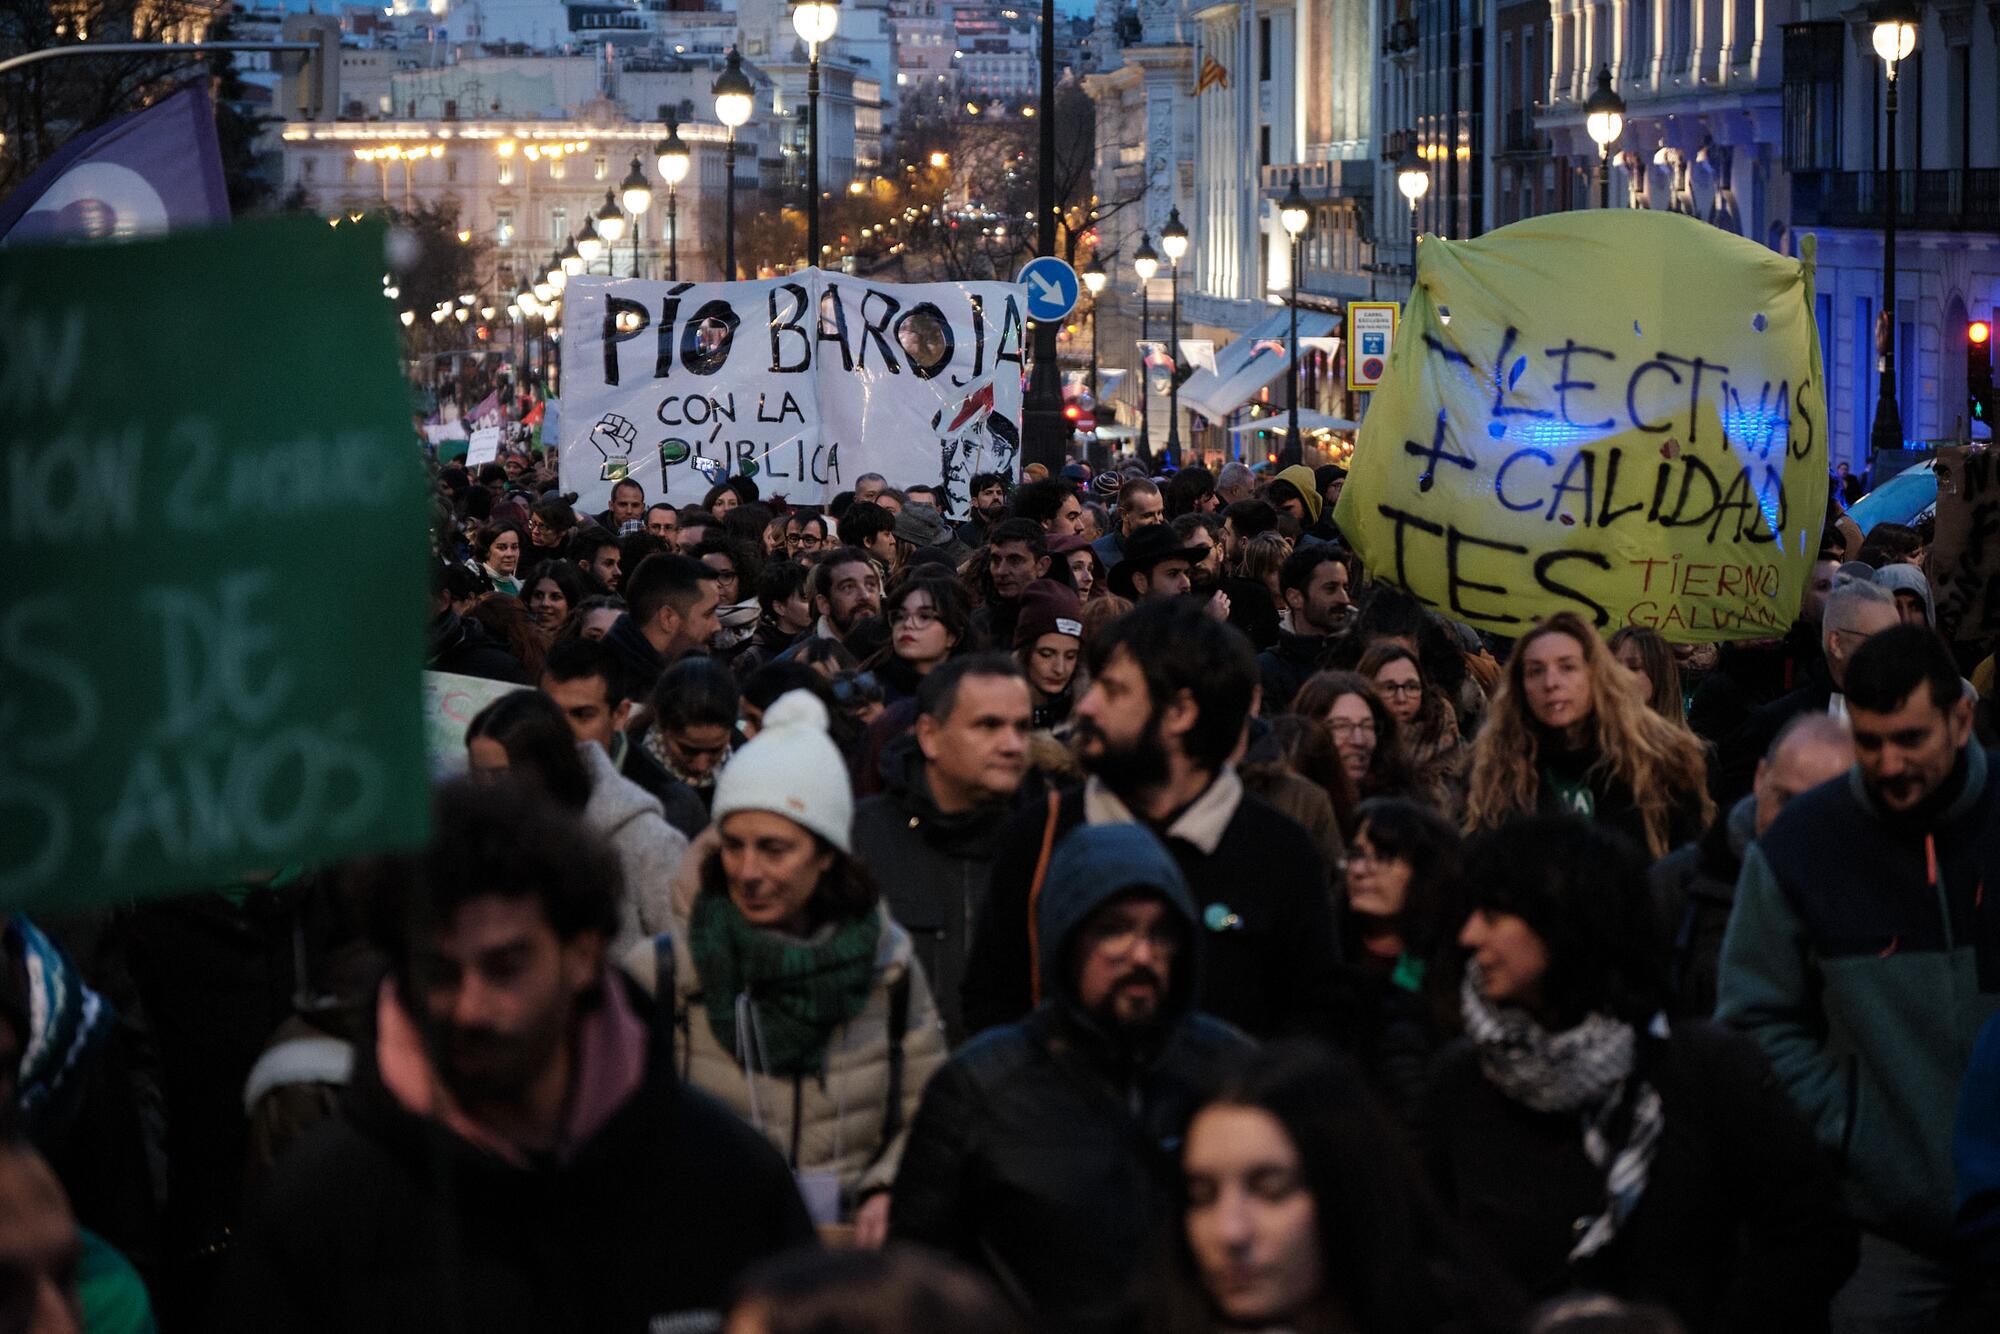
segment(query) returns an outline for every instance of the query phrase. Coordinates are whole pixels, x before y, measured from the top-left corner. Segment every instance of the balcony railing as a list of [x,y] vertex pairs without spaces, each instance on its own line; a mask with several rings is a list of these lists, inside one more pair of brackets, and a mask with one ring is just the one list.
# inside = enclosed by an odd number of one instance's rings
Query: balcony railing
[[1504,115],[1500,151],[1505,154],[1531,154],[1548,152],[1549,146],[1546,134],[1534,127],[1534,108],[1522,107],[1507,110]]
[[[2000,168],[1897,171],[1895,184],[1898,226],[1947,231],[2000,231]],[[1797,225],[1869,228],[1881,226],[1888,172],[1798,172],[1791,175],[1794,220]]]
[[1372,161],[1343,159],[1292,164],[1272,164],[1260,168],[1261,194],[1271,198],[1279,198],[1289,189],[1294,172],[1298,174],[1301,190],[1310,200],[1373,198],[1376,166]]

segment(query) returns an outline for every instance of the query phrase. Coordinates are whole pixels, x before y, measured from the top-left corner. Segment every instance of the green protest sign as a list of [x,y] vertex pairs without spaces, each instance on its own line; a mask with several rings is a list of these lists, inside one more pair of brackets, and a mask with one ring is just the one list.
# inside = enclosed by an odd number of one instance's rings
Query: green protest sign
[[0,441],[0,548],[11,574],[0,600],[0,907],[73,906],[215,884],[246,873],[423,840],[429,807],[420,686],[426,616],[426,491],[410,436],[392,312],[379,296],[385,241],[381,229],[285,221],[123,245],[0,250],[0,395],[10,414]]

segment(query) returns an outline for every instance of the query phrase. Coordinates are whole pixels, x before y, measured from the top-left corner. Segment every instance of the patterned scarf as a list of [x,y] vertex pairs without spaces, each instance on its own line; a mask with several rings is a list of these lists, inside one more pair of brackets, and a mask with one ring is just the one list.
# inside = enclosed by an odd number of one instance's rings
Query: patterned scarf
[[7,924],[21,954],[27,978],[28,1032],[22,1036],[23,1049],[18,1074],[20,1107],[30,1132],[35,1134],[61,1121],[73,1108],[73,1101],[90,1065],[113,1026],[115,1015],[96,992],[90,989],[66,955],[23,915],[14,914]]
[[[688,944],[702,985],[702,999],[713,1034],[747,1070],[786,1075],[816,1072],[823,1067],[827,1044],[834,1030],[860,1013],[872,987],[883,919],[875,910],[841,922],[810,940],[800,940],[750,926],[723,890],[705,889],[698,895],[690,918]],[[739,1031],[739,1015],[748,1016],[750,1033]]]
[[706,794],[713,788],[724,766],[733,754],[733,748],[726,749],[717,764],[702,775],[693,775],[683,771],[674,755],[666,744],[661,727],[656,724],[647,728],[643,735],[642,742],[648,752],[667,772],[671,777],[701,794]]
[[[1572,1113],[1581,1117],[1584,1149],[1593,1166],[1606,1170],[1604,1209],[1591,1220],[1570,1252],[1571,1262],[1590,1257],[1609,1244],[1642,1197],[1664,1122],[1660,1096],[1649,1082],[1632,1080],[1638,1038],[1630,1025],[1600,1014],[1591,1014],[1575,1027],[1552,1035],[1519,1008],[1496,1008],[1486,1000],[1478,963],[1469,963],[1461,991],[1461,1011],[1468,1037],[1475,1043],[1483,1075],[1509,1099],[1538,1112]],[[1621,1111],[1629,1102],[1631,1110],[1623,1144],[1614,1145],[1611,1137]],[[1664,1017],[1655,1020],[1654,1031],[1664,1036]]]

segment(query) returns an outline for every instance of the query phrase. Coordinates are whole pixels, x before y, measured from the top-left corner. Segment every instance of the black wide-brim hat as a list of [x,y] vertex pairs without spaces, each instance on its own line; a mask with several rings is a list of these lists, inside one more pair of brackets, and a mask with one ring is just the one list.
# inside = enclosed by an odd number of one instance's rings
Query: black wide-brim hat
[[1137,596],[1132,586],[1133,575],[1140,570],[1149,571],[1160,562],[1178,558],[1193,562],[1198,559],[1199,553],[1183,544],[1165,523],[1147,526],[1125,537],[1123,556],[1111,569],[1108,577],[1110,588],[1121,597],[1133,599]]

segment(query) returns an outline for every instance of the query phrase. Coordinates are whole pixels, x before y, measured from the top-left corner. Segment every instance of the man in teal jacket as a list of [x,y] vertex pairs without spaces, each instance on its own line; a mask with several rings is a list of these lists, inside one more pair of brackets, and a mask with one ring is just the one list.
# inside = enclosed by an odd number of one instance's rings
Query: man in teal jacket
[[1984,1022],[2000,1009],[2000,781],[1990,781],[1990,755],[1971,741],[1973,711],[1945,645],[1924,627],[1900,626],[1868,638],[1847,669],[1846,696],[1859,761],[1849,774],[1797,798],[1747,853],[1721,955],[1717,1018],[1753,1036],[1825,1147],[1839,1156],[1848,1205],[1864,1229],[1861,1266],[1835,1304],[1835,1330],[1924,1330],[1962,1283],[1948,1256],[1954,1201],[1952,1121],[1973,1044]]

